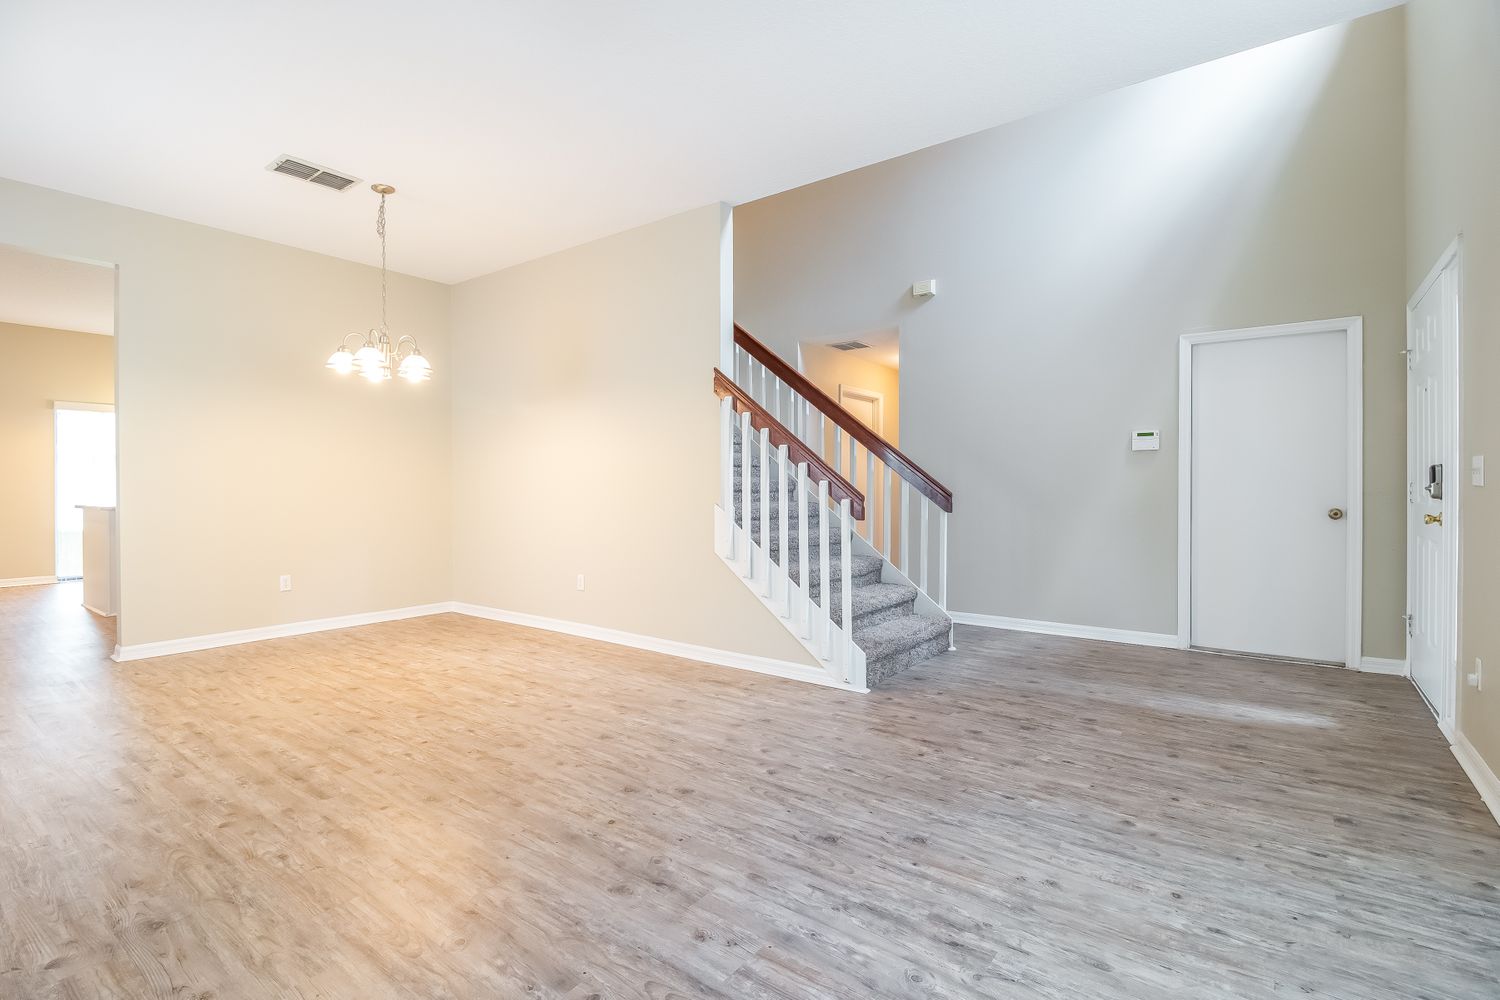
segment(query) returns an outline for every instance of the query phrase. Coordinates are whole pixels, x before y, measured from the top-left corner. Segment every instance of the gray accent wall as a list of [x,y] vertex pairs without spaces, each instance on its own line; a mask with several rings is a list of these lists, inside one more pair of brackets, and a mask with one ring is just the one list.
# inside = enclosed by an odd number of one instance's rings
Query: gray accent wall
[[[951,607],[956,611],[1156,633],[1177,631],[1177,339],[1185,333],[1360,315],[1365,328],[1364,655],[1403,657],[1404,368],[1405,238],[1404,209],[1405,97],[1404,13],[1396,9],[1149,82],[744,205],[735,210],[735,319],[790,359],[799,340],[901,327],[901,448],[955,491]],[[1158,453],[1131,453],[1127,439],[1135,428],[1160,428],[1166,440]],[[938,279],[937,298],[914,302],[908,287],[922,277]]]
[[[1409,170],[1407,292],[1413,294],[1454,237],[1462,234],[1460,443],[1462,466],[1451,480],[1459,486],[1461,610],[1457,723],[1460,737],[1472,745],[1493,773],[1500,773],[1500,626],[1495,613],[1500,595],[1500,407],[1495,388],[1500,382],[1500,4],[1492,0],[1417,0],[1409,6]],[[1471,486],[1468,464],[1472,455],[1488,455],[1487,486]],[[1464,683],[1477,658],[1485,661],[1484,678],[1480,689]]]

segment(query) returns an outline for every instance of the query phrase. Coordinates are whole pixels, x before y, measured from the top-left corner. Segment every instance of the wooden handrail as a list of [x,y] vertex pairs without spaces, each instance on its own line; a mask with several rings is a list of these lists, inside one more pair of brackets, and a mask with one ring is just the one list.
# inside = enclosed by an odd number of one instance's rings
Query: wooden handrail
[[[786,444],[790,462],[794,465],[805,462],[808,466],[811,481],[828,480],[829,494],[835,501],[850,500],[850,515],[856,520],[863,520],[865,512],[864,496],[858,489],[829,465],[721,371],[714,368],[714,393],[721,398],[729,398],[736,412],[750,414],[751,425],[755,430],[766,429],[770,446],[777,448]],[[742,454],[748,459],[752,442],[744,441]]]
[[795,392],[805,398],[816,408],[945,512],[953,510],[953,494],[932,476],[851,414],[799,372],[739,325],[734,325],[734,342]]

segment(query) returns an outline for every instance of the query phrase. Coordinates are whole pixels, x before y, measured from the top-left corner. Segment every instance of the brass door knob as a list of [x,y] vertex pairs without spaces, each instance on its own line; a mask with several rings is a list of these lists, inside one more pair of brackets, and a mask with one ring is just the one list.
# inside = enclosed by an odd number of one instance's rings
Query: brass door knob
[[1343,509],[1335,507],[1328,510],[1328,517],[1332,520],[1340,520],[1344,517],[1344,513]]
[[1428,514],[1424,515],[1424,523],[1428,525],[1436,524],[1441,526],[1443,522],[1443,515],[1439,513],[1437,514]]

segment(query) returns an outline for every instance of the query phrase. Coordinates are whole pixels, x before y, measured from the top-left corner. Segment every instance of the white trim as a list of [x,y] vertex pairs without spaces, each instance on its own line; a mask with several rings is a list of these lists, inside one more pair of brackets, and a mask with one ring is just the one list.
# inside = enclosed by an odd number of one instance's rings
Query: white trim
[[1456,734],[1451,750],[1494,818],[1500,824],[1500,779],[1461,732]]
[[794,662],[751,655],[584,623],[454,601],[451,610],[460,614],[668,655],[716,665],[746,670],[778,677],[867,693],[834,681],[824,669]]
[[54,400],[52,404],[53,409],[99,412],[113,412],[115,408],[114,404],[83,402],[59,401]]
[[870,428],[878,435],[885,436],[883,427],[885,395],[877,391],[840,383],[838,387],[838,402],[841,408],[847,409],[845,402],[846,398],[860,399],[871,403],[875,419],[875,426]]
[[126,646],[116,646],[111,658],[118,663],[268,640],[450,612],[454,610],[451,601],[432,604],[267,626]]
[[1405,677],[1409,676],[1409,663],[1403,659],[1394,659],[1365,656],[1360,661],[1357,669],[1361,672],[1373,673]]
[[1179,407],[1178,428],[1179,450],[1178,551],[1178,632],[1174,643],[1180,648],[1191,648],[1192,438],[1192,348],[1201,344],[1327,332],[1343,332],[1346,338],[1346,382],[1347,414],[1346,473],[1348,493],[1345,520],[1347,524],[1345,666],[1362,663],[1363,448],[1363,378],[1362,317],[1354,316],[1335,319],[1182,335],[1179,345]]
[[45,576],[22,577],[6,579],[0,579],[0,588],[21,587],[38,585],[53,584],[58,582],[55,575],[43,575]]
[[953,611],[948,614],[955,623],[983,627],[1135,645],[1170,648],[1178,646],[1177,636],[1173,634],[1126,630],[1094,626],[1021,619],[975,613]]
[[[1449,667],[1443,681],[1442,704],[1432,708],[1442,731],[1451,738],[1456,736],[1458,688],[1461,669],[1462,601],[1461,597],[1462,525],[1461,507],[1464,483],[1459,477],[1465,473],[1462,409],[1463,279],[1462,238],[1461,233],[1445,249],[1406,305],[1406,349],[1412,346],[1412,318],[1415,307],[1437,282],[1448,267],[1455,268],[1455,337],[1451,346],[1449,367],[1444,377],[1451,376],[1449,388],[1452,393],[1453,445],[1450,457],[1454,472],[1449,478],[1454,487],[1444,499],[1446,526],[1453,529],[1446,535],[1451,576],[1448,581],[1452,618],[1448,640],[1451,645]],[[1405,555],[1410,556],[1412,520],[1409,505],[1404,512],[1405,526],[1404,539]],[[1405,611],[1411,613],[1412,565],[1408,557],[1405,584]],[[1412,470],[1412,451],[1415,444],[1408,438],[1403,472],[1408,475]],[[1405,386],[1407,430],[1409,429],[1411,376],[1408,370]],[[1418,688],[1425,705],[1429,702]]]

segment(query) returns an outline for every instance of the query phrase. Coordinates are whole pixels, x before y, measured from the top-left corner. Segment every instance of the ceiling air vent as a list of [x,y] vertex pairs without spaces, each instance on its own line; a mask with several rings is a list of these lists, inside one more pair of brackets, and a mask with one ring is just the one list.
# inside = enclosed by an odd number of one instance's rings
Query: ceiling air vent
[[339,191],[344,190],[359,182],[356,178],[346,176],[317,165],[290,157],[281,157],[269,164],[267,169]]
[[856,340],[849,341],[831,344],[830,346],[834,349],[842,351],[852,351],[868,349],[870,345]]

